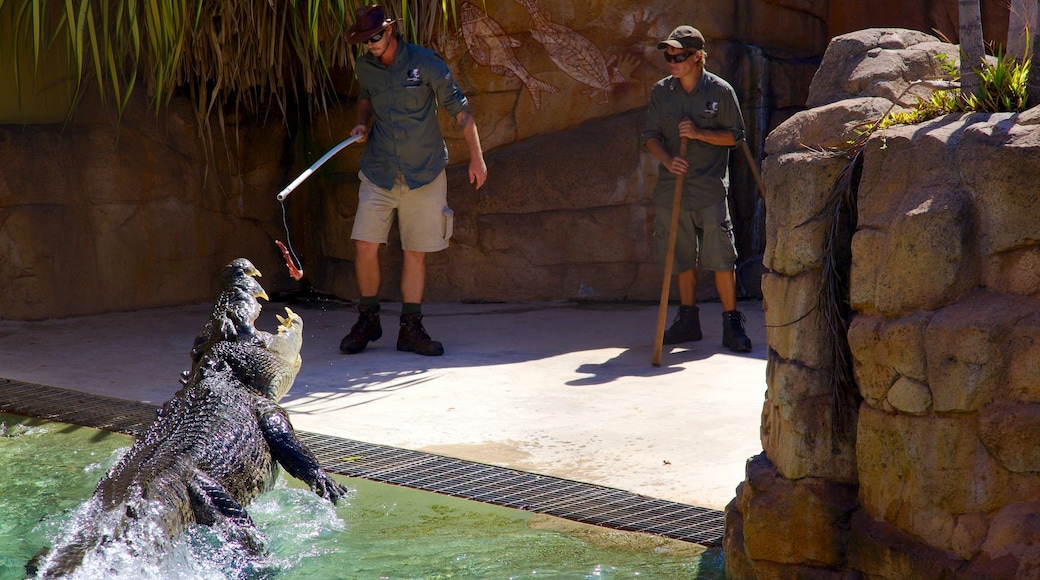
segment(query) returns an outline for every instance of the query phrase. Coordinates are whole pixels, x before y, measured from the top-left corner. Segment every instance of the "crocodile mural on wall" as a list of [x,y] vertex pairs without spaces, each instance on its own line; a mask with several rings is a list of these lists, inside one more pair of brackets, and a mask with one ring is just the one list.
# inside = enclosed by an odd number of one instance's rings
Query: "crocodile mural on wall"
[[275,335],[255,328],[254,324],[262,308],[257,299],[268,296],[256,279],[260,274],[250,261],[240,257],[227,265],[222,274],[222,287],[208,322],[193,344],[191,370],[182,374],[183,387],[160,410],[157,418],[127,453],[99,483],[92,497],[80,507],[80,512],[51,549],[42,551],[27,566],[27,572],[43,578],[61,577],[76,571],[90,553],[117,542],[143,553],[163,552],[191,524],[215,525],[246,553],[260,555],[264,552],[263,537],[244,508],[251,500],[273,487],[280,464],[291,475],[307,483],[316,494],[335,503],[347,493],[347,489],[333,480],[320,466],[314,455],[297,439],[287,413],[277,404],[290,388],[301,365],[302,319],[288,308]]
[[542,44],[550,58],[562,71],[575,80],[589,87],[582,92],[592,98],[600,97],[600,104],[607,104],[609,92],[614,84],[624,84],[627,80],[614,64],[617,60],[616,56],[607,57],[599,48],[586,37],[566,26],[552,22],[550,12],[539,10],[536,0],[516,0],[531,16],[533,28],[531,30],[532,38]]
[[556,93],[558,88],[531,75],[515,55],[513,49],[521,46],[521,42],[507,34],[499,24],[482,10],[469,2],[463,2],[460,9],[461,33],[471,57],[480,65],[490,67],[493,72],[500,75],[513,75],[520,79],[528,91],[537,110],[541,105],[541,92]]
[[[615,66],[616,56],[608,56],[588,38],[566,26],[553,22],[550,12],[539,9],[536,0],[515,0],[531,17],[530,36],[541,45],[550,59],[563,73],[586,87],[582,92],[602,104],[608,103],[608,96],[613,86],[627,82],[621,71]],[[541,109],[542,93],[557,93],[559,88],[533,76],[515,54],[514,49],[523,46],[523,42],[507,33],[500,24],[483,9],[467,1],[460,5],[460,32],[469,54],[477,64],[489,67],[495,74],[518,77],[532,98],[535,109]]]

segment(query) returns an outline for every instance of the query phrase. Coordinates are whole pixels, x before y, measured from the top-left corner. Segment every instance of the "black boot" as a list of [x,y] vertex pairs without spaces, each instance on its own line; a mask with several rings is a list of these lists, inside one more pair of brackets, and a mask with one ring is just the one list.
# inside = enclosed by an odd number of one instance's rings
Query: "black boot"
[[368,343],[379,339],[383,335],[379,316],[380,305],[358,305],[359,316],[357,321],[351,329],[350,333],[343,338],[340,345],[341,352],[347,354],[354,354],[359,353],[365,349]]
[[397,344],[398,351],[414,352],[418,354],[429,356],[440,356],[445,352],[440,342],[432,340],[422,325],[422,313],[401,315],[400,322],[400,329]]
[[737,310],[722,312],[723,320],[723,345],[731,350],[735,352],[750,352],[752,349],[752,344],[744,329],[745,316]]
[[699,322],[699,310],[697,306],[691,306],[681,305],[671,327],[665,331],[663,338],[663,344],[668,345],[700,340],[702,339],[702,334]]

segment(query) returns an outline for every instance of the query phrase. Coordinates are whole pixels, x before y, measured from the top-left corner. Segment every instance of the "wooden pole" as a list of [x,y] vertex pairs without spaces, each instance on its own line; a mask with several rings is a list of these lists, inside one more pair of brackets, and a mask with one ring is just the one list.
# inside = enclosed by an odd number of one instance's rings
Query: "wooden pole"
[[[653,366],[660,366],[662,358],[663,342],[671,284],[671,280],[678,226],[684,178],[684,173],[677,176],[671,216],[667,249],[664,266],[664,273],[652,359]],[[681,140],[679,156],[685,159],[688,139],[684,137]]]
[[747,140],[742,140],[741,145],[749,164],[751,172],[759,191],[759,195],[765,200],[766,191],[764,187],[760,173],[757,166],[756,161],[746,141]]

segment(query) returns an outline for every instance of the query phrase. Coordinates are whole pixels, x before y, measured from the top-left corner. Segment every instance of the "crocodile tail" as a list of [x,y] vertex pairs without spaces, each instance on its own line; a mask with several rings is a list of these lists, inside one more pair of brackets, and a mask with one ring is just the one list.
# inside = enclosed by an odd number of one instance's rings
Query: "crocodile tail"
[[[101,543],[102,538],[96,526],[87,524],[86,522],[95,523],[91,514],[98,515],[96,510],[75,518],[75,529],[67,536],[58,539],[53,547],[44,547],[25,564],[25,571],[29,577],[47,579],[67,577],[81,567],[88,552],[93,550]],[[95,502],[91,507],[98,508],[101,503]]]

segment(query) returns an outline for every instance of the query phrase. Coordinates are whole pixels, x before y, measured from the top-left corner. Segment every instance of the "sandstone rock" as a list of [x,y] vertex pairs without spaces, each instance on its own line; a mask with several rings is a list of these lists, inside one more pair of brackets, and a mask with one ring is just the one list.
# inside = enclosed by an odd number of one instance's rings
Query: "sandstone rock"
[[982,278],[986,288],[996,292],[1023,295],[1035,295],[1040,294],[1040,245],[1031,244],[1024,247],[1016,248],[983,258],[982,263]]
[[767,274],[762,277],[763,305],[768,343],[781,359],[799,363],[815,369],[829,368],[831,364],[827,349],[829,342],[825,325],[818,307],[820,279],[819,271],[813,270],[796,277]]
[[888,393],[886,400],[891,404],[894,409],[905,414],[921,416],[926,414],[931,410],[932,402],[931,393],[927,385],[904,376],[900,376],[892,386]]
[[736,487],[736,496],[725,508],[725,528],[723,542],[723,547],[725,558],[725,568],[727,577],[735,579],[748,579],[757,578],[754,562],[747,556],[744,544],[743,517],[737,505],[737,499],[743,495],[743,489],[748,484],[743,482]]
[[943,550],[953,550],[958,514],[986,513],[1008,504],[1026,500],[1040,492],[1040,477],[1013,473],[1000,466],[979,440],[974,420],[971,416],[926,417],[892,416],[863,405],[860,412],[857,439],[857,453],[861,502],[867,513],[892,524],[905,532],[927,540],[929,544]]
[[[899,213],[894,216],[885,238],[877,264],[874,306],[877,312],[890,317],[917,310],[934,310],[959,298],[974,288],[979,268],[971,245],[974,232],[973,208],[969,194],[941,189],[908,195]],[[869,273],[857,274],[857,280],[871,277]]]
[[966,119],[962,138],[956,149],[956,162],[958,167],[969,167],[973,170],[963,172],[964,183],[974,194],[979,216],[979,245],[982,255],[990,256],[1036,244],[1035,222],[1027,217],[1040,211],[1040,202],[1035,194],[1036,185],[1040,180],[1040,169],[1034,161],[1040,153],[1040,125],[1017,125],[1010,114],[981,115],[975,114]]
[[955,524],[951,541],[951,551],[959,558],[963,560],[971,560],[977,556],[989,530],[990,518],[985,514],[978,512],[963,514],[955,517]]
[[[4,274],[4,318],[31,320],[55,315],[61,312],[85,313],[90,311],[94,305],[69,300],[64,294],[64,288],[50,282],[63,274],[72,280],[87,275],[85,264],[79,263],[71,253],[61,251],[65,247],[90,247],[93,232],[82,222],[68,223],[62,219],[56,219],[50,207],[45,205],[15,207],[4,212],[4,223],[0,233],[0,265]],[[21,241],[38,235],[53,241],[46,245],[26,244]],[[96,287],[92,285],[78,292],[85,302],[96,296]]]
[[[952,63],[958,62],[957,46],[941,42],[933,36],[912,30],[875,28],[858,31],[836,37],[831,40],[811,87],[807,106],[815,107],[849,98],[869,96],[882,97],[893,102],[913,103],[912,92],[904,94],[911,82],[929,76],[939,75],[943,72],[938,55],[943,55]],[[917,94],[928,95],[926,91]]]
[[884,231],[861,227],[854,234],[851,242],[852,260],[849,273],[849,297],[850,307],[857,312],[866,315],[875,316],[879,314],[875,306],[877,277],[884,248],[887,242],[887,236]]
[[777,472],[789,480],[799,480],[807,477],[828,479],[840,483],[856,483],[855,438],[836,436],[833,430],[830,373],[787,362],[771,356],[767,369],[767,383],[769,387],[763,409],[761,433],[763,448],[767,456],[771,458]]
[[973,577],[959,575],[966,565],[964,561],[944,550],[939,549],[872,516],[864,510],[856,510],[850,519],[849,545],[849,557],[850,567],[868,578],[935,580],[950,578]]
[[1037,300],[1033,298],[1019,298],[982,292],[976,292],[965,299],[940,311],[932,318],[925,335],[928,376],[927,380],[933,395],[935,412],[968,412],[977,410],[1006,392],[1007,380],[1007,355],[1010,335],[1018,320],[1037,311]]
[[1040,312],[1019,319],[1010,333],[1006,354],[1007,366],[1007,384],[1005,396],[1010,400],[1026,403],[1040,403]]
[[1034,474],[1040,473],[1040,448],[1037,444],[1040,439],[1040,404],[1025,404],[1020,402],[1004,400],[990,404],[979,413],[979,436],[985,446],[1002,467],[1012,472]]
[[756,580],[788,580],[794,578],[803,578],[815,580],[859,580],[859,576],[854,572],[846,570],[806,565],[808,564],[796,565],[779,563],[768,561],[759,561],[756,567]]
[[1002,578],[1013,578],[1025,580],[1034,580],[1040,577],[1040,502],[1031,501],[1007,505],[996,513],[989,528],[989,533],[982,547],[982,553],[967,570],[967,576],[986,580]]
[[843,560],[844,539],[839,531],[855,506],[855,487],[832,484],[817,480],[789,481],[777,473],[765,455],[758,455],[750,460],[747,467],[748,485],[742,486],[735,504],[743,516],[744,546],[748,557],[755,561],[822,566],[835,566]]
[[[910,126],[892,126],[873,136],[865,147],[862,155],[863,169],[858,193],[859,227],[884,231],[891,223],[893,217],[916,207],[926,199],[927,193],[942,190],[954,192],[970,191],[964,184],[959,172],[949,170],[957,164],[956,152],[947,142],[957,132],[950,127],[962,127],[956,114],[945,118]],[[913,203],[904,199],[909,195],[919,202]]]
[[[940,35],[956,38],[958,29],[958,0],[878,0],[868,3],[846,2],[829,2],[827,15],[830,36],[835,36],[863,28],[873,22],[895,23],[904,28],[923,31],[936,31]],[[982,15],[984,39],[988,46],[996,46],[1006,42],[1008,31],[1008,4],[999,0],[981,0],[980,5]]]
[[822,250],[826,228],[823,211],[835,179],[844,164],[841,158],[828,153],[804,152],[766,157],[763,178],[767,190],[766,205],[766,227],[773,235],[767,236],[763,262],[766,267],[781,274],[796,276],[808,270],[820,268],[822,261]]
[[888,112],[893,103],[883,98],[871,97],[846,99],[797,113],[780,125],[770,133],[766,141],[766,153],[770,155],[809,150],[817,151],[838,149],[843,150],[860,137],[862,132]]
[[892,320],[872,316],[856,315],[849,326],[849,346],[856,364],[856,382],[865,402],[880,410],[893,385],[903,378],[925,385],[928,378],[925,361],[925,331],[932,314],[921,313]]

